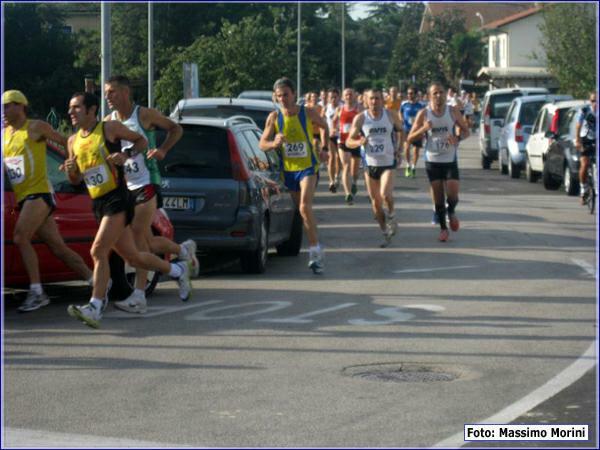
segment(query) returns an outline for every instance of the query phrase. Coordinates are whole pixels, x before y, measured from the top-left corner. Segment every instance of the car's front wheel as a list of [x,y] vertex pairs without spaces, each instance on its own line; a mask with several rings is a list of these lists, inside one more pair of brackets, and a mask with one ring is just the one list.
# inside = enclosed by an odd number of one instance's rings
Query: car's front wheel
[[482,154],[481,157],[481,161],[482,169],[487,170],[489,170],[491,166],[491,159],[488,157]]
[[268,223],[266,218],[263,218],[260,227],[260,233],[258,239],[258,246],[256,250],[245,252],[240,257],[241,268],[247,273],[252,273],[257,274],[265,272],[268,258]]
[[516,179],[520,178],[521,171],[521,167],[517,164],[516,164],[510,159],[508,167],[508,170],[510,178]]
[[553,175],[548,169],[546,164],[545,163],[542,174],[542,178],[543,184],[546,190],[555,190],[559,189],[560,185],[560,182],[556,180],[556,179]]
[[529,159],[527,157],[525,169],[526,174],[526,178],[528,182],[533,183],[537,182],[538,178],[539,178],[539,174],[532,169],[531,166]]
[[[500,174],[504,175],[508,173],[508,169],[507,165],[503,163],[503,150],[499,150],[498,161],[498,167]],[[510,161],[510,155],[509,153],[508,158]]]

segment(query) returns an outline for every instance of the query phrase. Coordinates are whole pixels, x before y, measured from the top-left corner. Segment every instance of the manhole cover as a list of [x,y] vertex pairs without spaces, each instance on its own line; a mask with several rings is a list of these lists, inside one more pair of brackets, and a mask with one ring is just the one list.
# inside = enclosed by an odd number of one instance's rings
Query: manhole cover
[[344,374],[352,377],[375,381],[394,382],[419,382],[423,383],[452,381],[459,378],[459,373],[442,367],[419,364],[413,364],[403,363],[401,364],[380,364],[364,366],[355,366],[344,369]]

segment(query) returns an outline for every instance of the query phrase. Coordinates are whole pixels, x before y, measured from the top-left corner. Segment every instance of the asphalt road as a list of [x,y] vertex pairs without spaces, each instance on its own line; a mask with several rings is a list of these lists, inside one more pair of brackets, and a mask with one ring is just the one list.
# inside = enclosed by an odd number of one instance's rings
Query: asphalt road
[[99,331],[88,328],[66,315],[67,304],[87,301],[88,288],[51,286],[52,305],[24,316],[16,313],[19,297],[5,296],[3,399],[3,446],[226,447],[461,447],[464,424],[490,422],[590,424],[591,441],[563,444],[596,447],[597,374],[595,370],[597,325],[596,220],[573,198],[527,182],[480,169],[476,141],[472,137],[460,144],[461,196],[458,211],[462,228],[445,243],[437,242],[438,230],[430,224],[432,208],[421,160],[415,179],[407,179],[398,171],[395,196],[399,229],[390,248],[379,249],[380,236],[360,182],[358,201],[348,208],[341,194],[330,194],[322,180],[315,202],[321,239],[326,249],[326,273],[316,277],[307,268],[307,251],[294,258],[270,257],[267,273],[248,277],[235,266],[202,274],[194,283],[194,296],[187,304],[179,303],[173,282],[162,283],[151,300],[149,314],[135,317],[109,308]]

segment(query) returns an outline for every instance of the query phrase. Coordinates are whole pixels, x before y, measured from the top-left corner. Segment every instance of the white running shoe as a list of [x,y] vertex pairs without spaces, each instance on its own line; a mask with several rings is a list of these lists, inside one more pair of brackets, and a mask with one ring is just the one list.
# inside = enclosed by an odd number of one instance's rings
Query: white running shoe
[[396,233],[398,225],[396,220],[394,216],[386,216],[386,229],[389,235],[393,237]]
[[145,314],[147,311],[147,302],[146,297],[135,293],[135,290],[131,295],[124,300],[115,302],[114,306],[118,309],[131,313]]
[[312,270],[314,274],[322,274],[324,270],[324,253],[322,249],[315,251],[309,251],[309,260],[308,267]]
[[191,265],[191,277],[198,277],[200,268],[199,267],[199,262],[196,255],[197,246],[194,240],[189,239],[180,244],[180,246],[186,248],[188,261],[190,261]]
[[389,246],[391,242],[392,238],[392,235],[389,229],[383,232],[383,239],[380,245],[380,248],[385,248]]
[[82,306],[74,305],[69,305],[67,311],[71,316],[80,320],[84,323],[90,327],[98,329],[99,325],[102,318],[102,313],[101,309],[97,309],[91,302],[87,304]]
[[18,308],[18,312],[30,312],[38,309],[49,304],[50,300],[47,295],[43,292],[40,294],[36,294],[34,291],[30,290],[26,298],[23,302]]
[[192,286],[190,278],[191,272],[191,263],[187,260],[185,261],[179,261],[174,263],[181,267],[183,271],[182,275],[176,279],[179,287],[179,296],[182,301],[188,301],[191,295],[192,290]]

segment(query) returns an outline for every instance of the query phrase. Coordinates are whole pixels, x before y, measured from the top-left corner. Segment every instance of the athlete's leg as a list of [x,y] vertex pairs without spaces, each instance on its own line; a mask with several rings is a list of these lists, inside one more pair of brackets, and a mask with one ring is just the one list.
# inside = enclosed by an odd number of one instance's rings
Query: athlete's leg
[[328,165],[328,173],[330,185],[334,185],[336,181],[337,170],[338,152],[337,145],[330,138],[328,144],[329,149],[328,156],[329,156]]
[[78,274],[80,278],[87,281],[91,279],[93,273],[84,261],[82,257],[66,245],[59,231],[54,218],[50,215],[36,233],[48,246],[54,255],[65,263],[71,269]]
[[380,191],[381,196],[384,204],[388,212],[389,216],[394,216],[394,205],[393,194],[395,175],[396,170],[385,170],[381,176]]
[[39,261],[35,250],[31,242],[34,235],[39,228],[43,225],[51,211],[47,203],[41,198],[37,198],[32,200],[26,200],[23,204],[13,234],[13,239],[20,251],[25,268],[31,284],[39,284],[41,281],[39,269]]
[[316,187],[317,180],[316,175],[305,176],[300,182],[299,205],[300,213],[303,219],[304,226],[310,246],[318,246],[318,236],[316,220],[313,211],[313,199]]
[[342,182],[345,194],[347,196],[351,194],[350,168],[350,162],[351,158],[351,154],[341,149],[338,150],[342,165]]
[[[156,195],[147,201],[136,205],[134,217],[130,226],[133,232],[133,235],[137,249],[141,252],[147,252],[151,249],[149,243],[152,238],[151,224],[156,210]],[[143,269],[139,268],[136,271],[135,288],[145,292],[147,282],[147,271]]]
[[382,231],[386,230],[385,214],[383,208],[383,198],[381,194],[381,184],[380,180],[373,179],[367,173],[365,179],[370,198],[371,198],[371,204],[374,215]]
[[439,222],[440,228],[443,230],[447,229],[446,220],[446,211],[444,185],[444,180],[440,179],[435,180],[431,181],[431,189],[432,199],[435,209],[436,214]]

